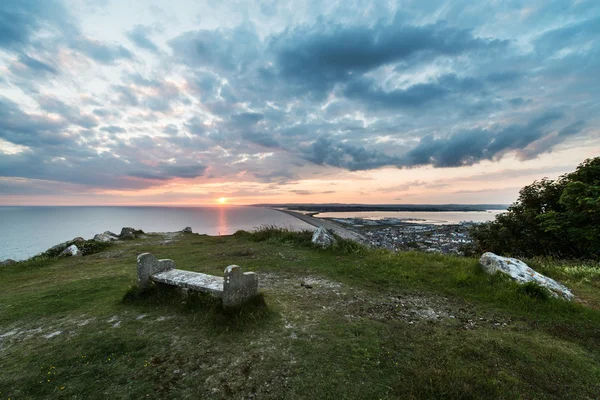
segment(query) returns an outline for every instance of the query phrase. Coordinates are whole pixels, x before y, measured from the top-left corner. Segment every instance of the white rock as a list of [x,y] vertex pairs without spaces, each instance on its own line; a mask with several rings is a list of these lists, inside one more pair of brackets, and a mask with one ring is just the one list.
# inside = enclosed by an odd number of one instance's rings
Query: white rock
[[101,234],[96,234],[93,239],[94,241],[103,242],[109,242],[118,240],[118,238],[116,237],[114,237],[105,233]]
[[561,297],[567,300],[571,300],[575,297],[568,288],[552,279],[535,271],[529,267],[523,262],[517,259],[499,256],[490,252],[485,252],[480,259],[480,263],[485,271],[490,274],[501,272],[508,275],[519,283],[523,284],[529,282],[534,282],[543,287],[547,288],[555,298]]
[[65,250],[60,253],[60,256],[81,256],[82,254],[81,252],[76,245],[72,245],[68,247]]
[[311,242],[316,245],[322,248],[327,248],[331,246],[336,242],[334,237],[330,235],[324,227],[320,226],[313,234]]

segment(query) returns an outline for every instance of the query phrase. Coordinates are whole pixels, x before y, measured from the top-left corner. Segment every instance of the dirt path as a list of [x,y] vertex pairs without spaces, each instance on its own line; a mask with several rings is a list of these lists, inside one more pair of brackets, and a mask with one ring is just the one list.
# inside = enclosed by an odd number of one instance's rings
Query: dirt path
[[275,209],[278,211],[288,214],[297,218],[309,224],[317,227],[322,226],[327,229],[332,231],[339,236],[343,238],[353,240],[360,243],[368,243],[365,237],[357,233],[344,228],[337,224],[331,221],[310,216],[300,213],[292,211],[287,210]]

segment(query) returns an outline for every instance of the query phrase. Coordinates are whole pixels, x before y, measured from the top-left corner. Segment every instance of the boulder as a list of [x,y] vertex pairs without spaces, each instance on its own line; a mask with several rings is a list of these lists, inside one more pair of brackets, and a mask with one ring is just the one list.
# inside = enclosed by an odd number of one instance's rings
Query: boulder
[[535,271],[529,267],[523,262],[517,259],[499,256],[490,252],[485,252],[480,259],[480,263],[485,271],[490,274],[498,272],[504,273],[519,283],[523,284],[529,282],[533,282],[549,290],[552,296],[558,298],[562,298],[567,300],[571,300],[575,297],[568,288],[552,279]]
[[322,248],[327,248],[335,244],[336,242],[335,238],[327,232],[327,230],[321,225],[314,233],[311,241],[313,244]]
[[70,242],[64,242],[59,244],[58,244],[48,249],[45,253],[49,254],[52,256],[54,256],[61,253],[63,251],[68,247]]
[[123,227],[119,236],[120,239],[128,240],[137,238],[140,235],[144,233],[142,230],[136,230],[135,228],[129,227]]
[[68,247],[63,251],[61,252],[59,256],[80,256],[83,254],[82,253],[78,248],[77,246],[73,244]]
[[108,231],[106,231],[102,234],[105,235],[112,237],[116,239],[118,239],[118,235],[112,232],[107,230]]
[[93,239],[94,241],[101,242],[109,242],[118,240],[118,237],[109,235],[105,234],[107,233],[103,233],[101,234],[96,234]]
[[68,243],[75,244],[80,244],[85,242],[85,239],[81,237],[77,237],[73,239]]
[[188,226],[189,227],[185,227],[181,232],[184,233],[192,233],[192,228]]
[[125,240],[132,240],[136,238],[135,234],[133,232],[127,231],[126,232],[122,232],[119,237],[120,239]]
[[11,265],[16,263],[17,262],[11,259],[5,259],[7,260],[0,261],[0,266],[4,266]]

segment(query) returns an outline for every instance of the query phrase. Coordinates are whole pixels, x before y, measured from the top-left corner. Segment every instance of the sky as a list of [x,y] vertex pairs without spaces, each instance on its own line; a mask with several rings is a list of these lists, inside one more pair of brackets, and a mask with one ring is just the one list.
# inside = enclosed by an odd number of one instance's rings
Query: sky
[[1,0],[0,5],[0,205],[205,205],[224,201],[229,204],[279,203],[506,204],[516,201],[520,188],[544,177],[555,178],[574,169],[582,160],[600,155],[600,2],[596,0],[383,1],[349,0],[230,1],[154,0],[140,2],[116,0]]

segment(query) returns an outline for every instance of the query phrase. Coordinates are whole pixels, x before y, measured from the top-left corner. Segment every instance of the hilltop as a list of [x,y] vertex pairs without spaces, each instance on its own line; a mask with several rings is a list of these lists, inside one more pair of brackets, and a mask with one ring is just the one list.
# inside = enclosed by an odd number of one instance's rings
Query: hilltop
[[[539,259],[527,261],[533,268],[570,286],[578,300],[570,302],[549,298],[542,292],[527,289],[502,277],[485,275],[475,258],[368,249],[342,238],[336,248],[321,251],[310,245],[310,232],[295,233],[277,229],[215,237],[186,233],[145,235],[141,238],[114,243],[82,257],[38,258],[0,268],[0,398],[222,398],[267,399],[366,398],[431,399],[566,398],[597,399],[600,392],[600,270],[597,265]],[[153,291],[140,294],[135,288],[137,254],[144,252],[175,260],[178,268],[218,275],[232,263],[259,274],[260,297],[242,309],[223,310],[217,300],[204,296],[181,297],[178,293]]]

